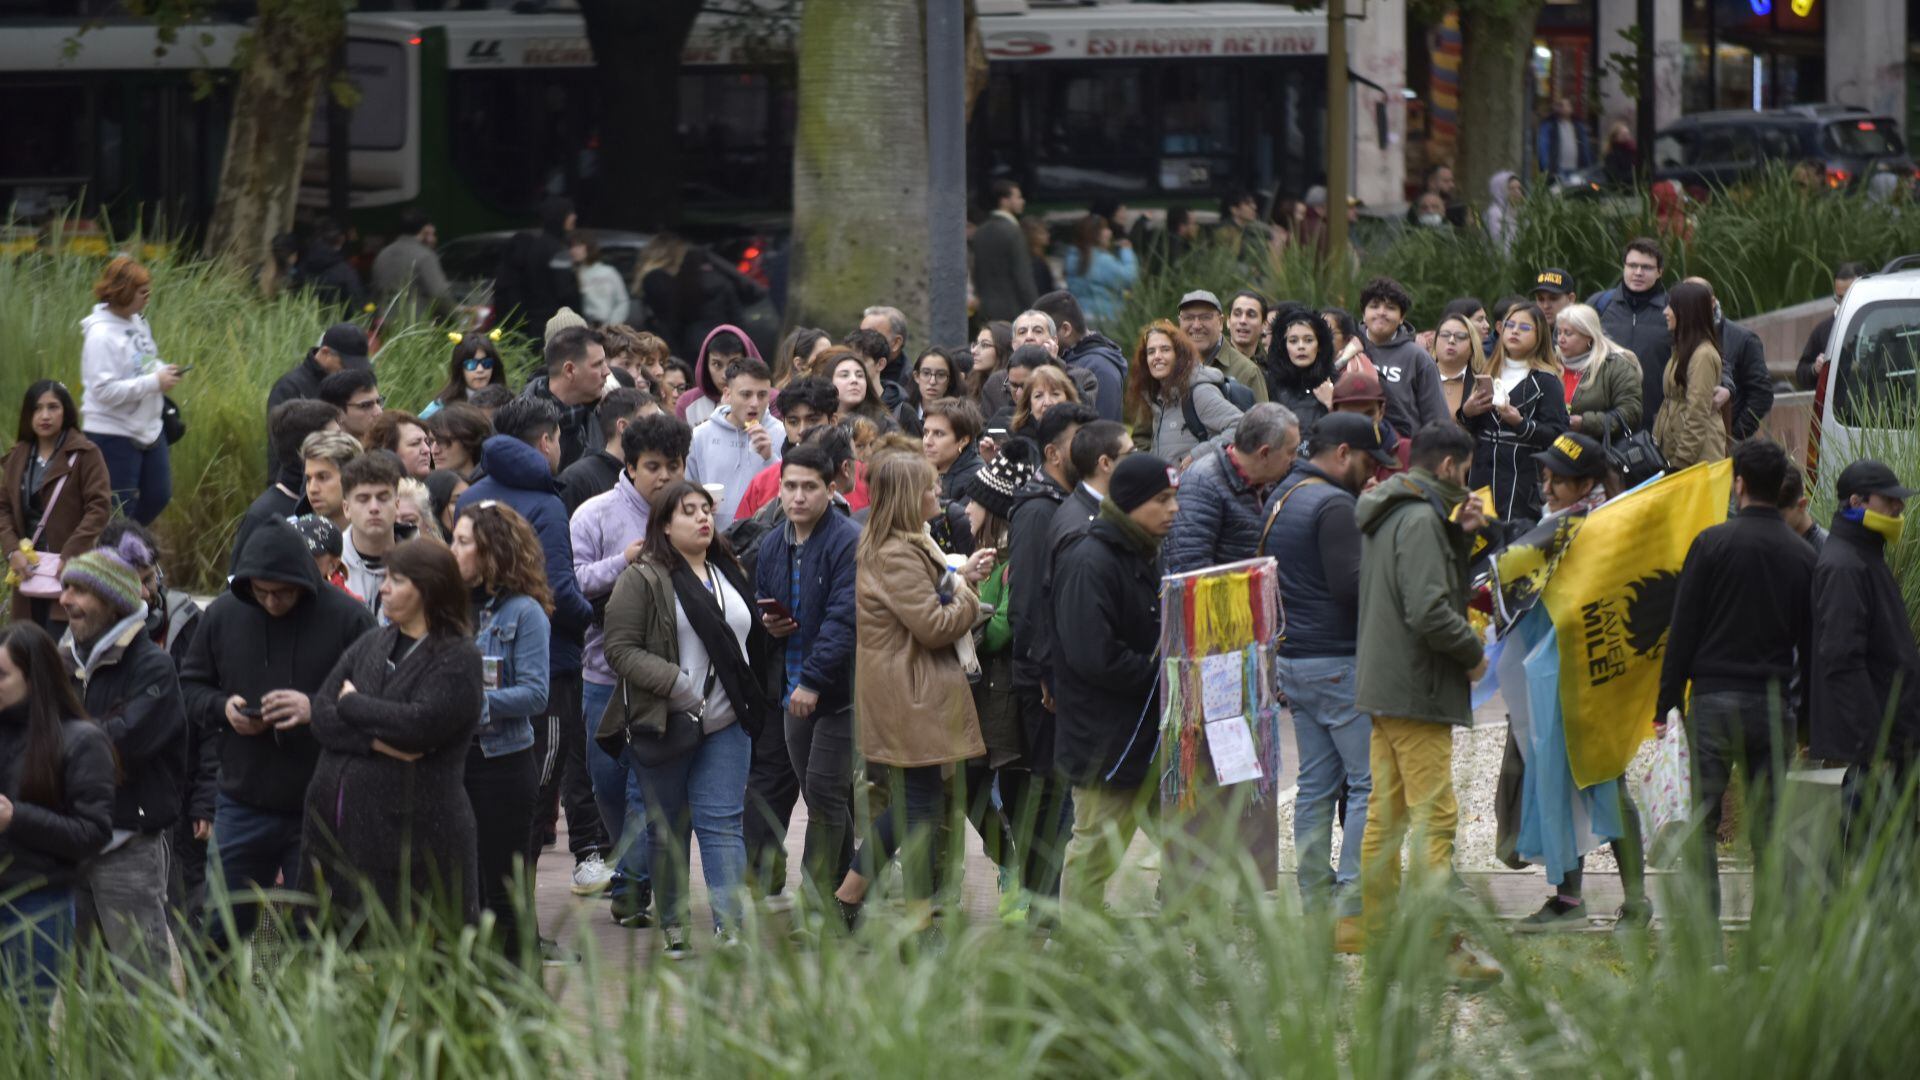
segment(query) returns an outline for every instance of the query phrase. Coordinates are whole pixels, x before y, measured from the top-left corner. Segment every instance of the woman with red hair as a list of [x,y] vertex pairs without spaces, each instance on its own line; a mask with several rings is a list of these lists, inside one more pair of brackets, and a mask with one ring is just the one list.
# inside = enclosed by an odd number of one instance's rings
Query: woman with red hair
[[93,289],[99,302],[81,324],[84,335],[82,358],[82,430],[105,458],[115,502],[124,515],[143,525],[153,522],[171,499],[170,455],[162,418],[166,395],[179,383],[184,369],[162,361],[150,327],[142,315],[151,295],[151,276],[145,267],[124,254],[110,261]]
[[1224,395],[1225,375],[1202,362],[1197,347],[1183,331],[1167,320],[1156,320],[1141,331],[1131,367],[1126,398],[1126,415],[1134,430],[1136,450],[1151,452],[1182,467],[1201,444],[1220,439],[1235,428],[1243,412]]

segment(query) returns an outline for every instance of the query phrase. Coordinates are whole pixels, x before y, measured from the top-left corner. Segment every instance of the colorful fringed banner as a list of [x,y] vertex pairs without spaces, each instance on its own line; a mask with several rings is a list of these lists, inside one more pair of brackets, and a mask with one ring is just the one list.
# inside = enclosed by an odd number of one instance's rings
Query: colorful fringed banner
[[[1162,578],[1162,651],[1161,794],[1163,806],[1180,811],[1193,809],[1198,788],[1220,784],[1215,764],[1231,757],[1243,770],[1257,764],[1256,802],[1268,803],[1276,793],[1280,763],[1278,724],[1280,709],[1274,678],[1274,637],[1278,622],[1277,576],[1274,561],[1268,557]],[[1222,737],[1234,735],[1235,748],[1209,746],[1209,720]],[[1251,742],[1251,763],[1232,725],[1242,716]]]

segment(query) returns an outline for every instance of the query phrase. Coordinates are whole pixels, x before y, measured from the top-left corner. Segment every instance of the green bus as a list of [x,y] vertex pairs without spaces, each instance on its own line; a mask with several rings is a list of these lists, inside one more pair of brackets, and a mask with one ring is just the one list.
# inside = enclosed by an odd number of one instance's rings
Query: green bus
[[[1123,3],[1030,8],[1024,0],[980,0],[981,30],[990,58],[990,85],[970,128],[970,182],[1005,176],[1021,181],[1031,200],[1202,201],[1231,189],[1302,191],[1324,171],[1325,19],[1284,6],[1242,2],[1168,6]],[[581,16],[497,11],[357,13],[350,17],[345,66],[361,97],[350,115],[349,198],[353,223],[376,234],[408,203],[429,207],[444,236],[524,225],[542,195],[590,191],[597,178],[597,120],[603,105]],[[0,20],[0,180],[0,197],[25,221],[68,209],[124,229],[136,219],[191,229],[211,213],[231,103],[229,67],[243,25],[217,22],[184,30],[174,48],[157,54],[152,26],[127,20],[98,27]],[[790,206],[794,89],[789,26],[774,26],[750,58],[723,15],[707,14],[699,21],[683,56],[679,145],[688,214],[720,218],[777,215]],[[300,203],[315,215],[327,204],[327,128],[318,102]]]

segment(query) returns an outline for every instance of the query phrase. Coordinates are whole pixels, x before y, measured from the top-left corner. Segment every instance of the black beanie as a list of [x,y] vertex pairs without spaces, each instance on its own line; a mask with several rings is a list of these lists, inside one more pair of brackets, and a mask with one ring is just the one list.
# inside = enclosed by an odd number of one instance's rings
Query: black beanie
[[1177,474],[1163,459],[1148,453],[1137,453],[1125,456],[1115,468],[1109,481],[1108,497],[1124,512],[1131,512],[1170,487],[1177,487]]

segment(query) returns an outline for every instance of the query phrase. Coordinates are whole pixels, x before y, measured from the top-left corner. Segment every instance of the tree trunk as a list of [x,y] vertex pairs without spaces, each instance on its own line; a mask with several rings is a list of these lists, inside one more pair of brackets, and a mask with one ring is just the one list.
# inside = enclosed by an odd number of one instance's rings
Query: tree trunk
[[684,48],[702,6],[702,0],[579,0],[601,90],[599,134],[601,142],[597,183],[587,194],[585,218],[598,225],[644,229],[662,229],[677,222],[682,199],[682,176],[678,135],[680,72]]
[[794,171],[794,212],[788,324],[829,327],[836,335],[858,324],[863,307],[874,304],[898,306],[916,332],[924,332],[928,318],[928,212],[924,11],[920,0],[808,0],[802,7],[798,59],[798,92]]
[[206,254],[257,272],[264,291],[275,286],[270,247],[273,236],[292,228],[316,98],[346,29],[347,0],[260,0],[258,17],[241,55],[242,65],[220,178],[218,195],[205,241]]
[[1488,199],[1488,183],[1494,174],[1505,169],[1524,174],[1526,140],[1530,139],[1534,124],[1526,109],[1525,80],[1534,27],[1540,7],[1539,0],[1461,6],[1462,58],[1460,68],[1459,114],[1462,118],[1456,172],[1461,191],[1468,203],[1484,209]]

